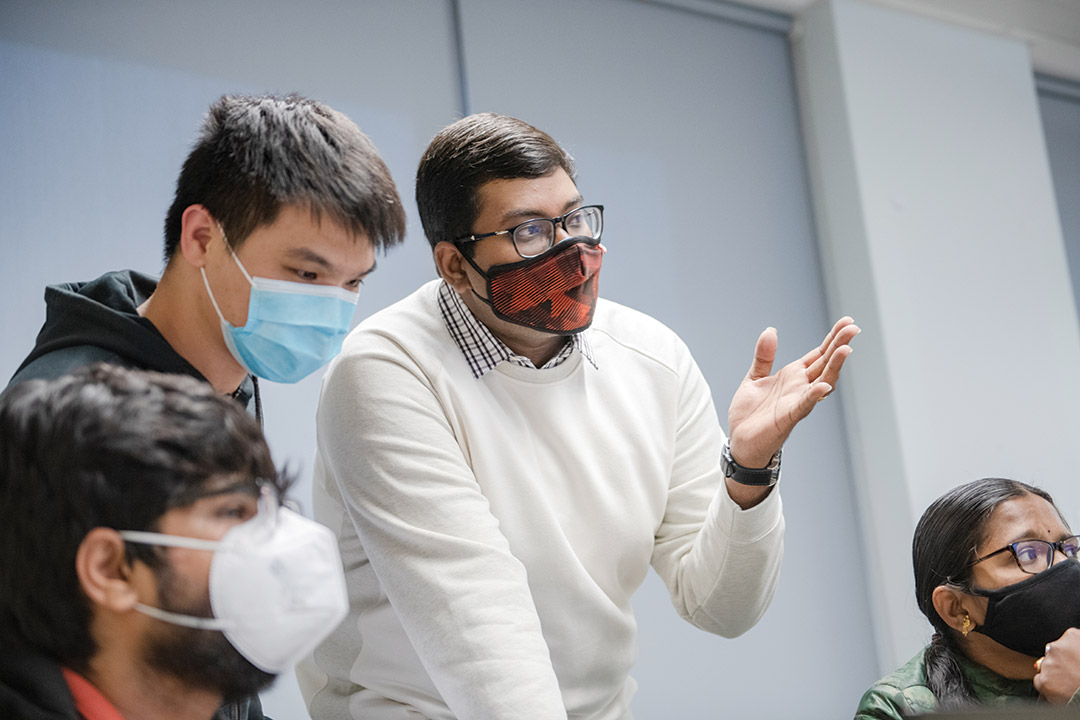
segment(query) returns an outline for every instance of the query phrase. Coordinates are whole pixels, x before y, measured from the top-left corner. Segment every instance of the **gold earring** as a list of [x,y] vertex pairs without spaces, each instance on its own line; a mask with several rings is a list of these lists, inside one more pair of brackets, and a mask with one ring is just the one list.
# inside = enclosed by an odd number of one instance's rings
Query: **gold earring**
[[972,629],[972,622],[969,615],[965,614],[961,630],[962,635],[966,637]]

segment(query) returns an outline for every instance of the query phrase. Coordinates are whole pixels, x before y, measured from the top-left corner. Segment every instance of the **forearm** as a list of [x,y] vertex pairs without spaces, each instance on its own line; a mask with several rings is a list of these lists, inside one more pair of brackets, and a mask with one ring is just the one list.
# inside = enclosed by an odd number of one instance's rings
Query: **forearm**
[[771,602],[782,563],[784,524],[779,494],[776,490],[762,503],[750,510],[742,510],[729,498],[723,487],[711,505],[706,520],[673,570],[675,580],[669,587],[681,615],[700,628],[727,637],[738,636],[757,623]]
[[782,561],[784,525],[779,487],[773,487],[760,500],[744,511],[730,495],[719,464],[721,446],[725,442],[708,389],[695,365],[690,365],[686,370],[681,413],[665,517],[656,538],[653,565],[667,583],[674,604],[682,616],[703,629],[729,637],[743,633],[761,617],[772,598]]

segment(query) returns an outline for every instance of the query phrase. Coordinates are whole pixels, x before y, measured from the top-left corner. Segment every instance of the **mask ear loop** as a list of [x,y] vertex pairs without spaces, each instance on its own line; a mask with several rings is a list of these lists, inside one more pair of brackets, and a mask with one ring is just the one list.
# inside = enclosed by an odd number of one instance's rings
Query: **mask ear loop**
[[222,236],[223,242],[227,250],[234,261],[235,262],[250,285],[254,285],[252,278],[237,256],[230,243],[220,222],[215,221]]
[[[200,550],[214,552],[220,550],[221,542],[217,541],[179,536],[172,536],[154,532],[125,530],[117,532],[126,542]],[[214,617],[207,618],[192,616],[176,613],[142,603],[137,601],[135,605],[137,610],[150,617],[173,624],[196,629],[215,630],[223,630],[231,627],[231,623]]]
[[[215,220],[216,223],[227,251],[238,267],[241,271],[250,286],[254,287],[253,280],[233,250],[230,243],[220,222]],[[213,292],[210,287],[205,270],[205,266],[200,267],[201,276],[211,302],[220,321],[232,329],[234,326],[226,320],[217,302]]]
[[193,616],[171,612],[152,606],[137,601],[135,606],[137,610],[150,617],[172,624],[195,629],[220,631],[236,627],[234,623],[214,617],[208,618]]

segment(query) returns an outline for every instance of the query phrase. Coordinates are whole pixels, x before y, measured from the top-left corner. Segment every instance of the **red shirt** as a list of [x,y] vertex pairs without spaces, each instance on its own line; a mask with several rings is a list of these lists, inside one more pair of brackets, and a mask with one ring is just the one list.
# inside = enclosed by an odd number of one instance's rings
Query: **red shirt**
[[84,720],[126,720],[121,714],[99,690],[86,679],[77,673],[63,666],[62,672],[72,694],[78,714]]

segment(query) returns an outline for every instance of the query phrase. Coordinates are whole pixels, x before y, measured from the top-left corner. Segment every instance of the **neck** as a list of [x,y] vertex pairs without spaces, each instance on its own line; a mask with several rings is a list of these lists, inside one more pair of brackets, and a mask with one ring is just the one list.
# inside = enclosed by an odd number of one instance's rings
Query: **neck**
[[164,675],[149,668],[133,654],[110,653],[105,649],[91,660],[90,667],[84,676],[115,708],[123,717],[142,720],[210,720],[224,701],[220,693],[189,687],[173,677]]
[[[247,376],[246,370],[237,363],[225,344],[218,317],[211,306],[201,279],[196,270],[189,267],[174,267],[170,265],[166,270],[156,290],[137,310],[140,315],[150,321],[177,353],[183,357],[203,375],[219,393],[226,394],[234,392]],[[193,271],[194,277],[181,278],[177,276],[184,273],[190,276]]]
[[544,337],[534,339],[528,338],[512,337],[492,329],[493,334],[504,343],[515,353],[529,359],[535,367],[540,368],[557,355],[569,340],[566,336],[538,333]]
[[1006,648],[982,634],[974,632],[962,640],[961,649],[970,660],[987,668],[1005,678],[1017,680],[1032,680],[1035,675],[1034,663],[1035,659],[1026,655]]
[[569,339],[565,336],[545,332],[507,322],[495,316],[489,305],[470,291],[461,295],[466,305],[481,322],[501,341],[515,353],[529,359],[537,368],[541,367],[557,355]]

